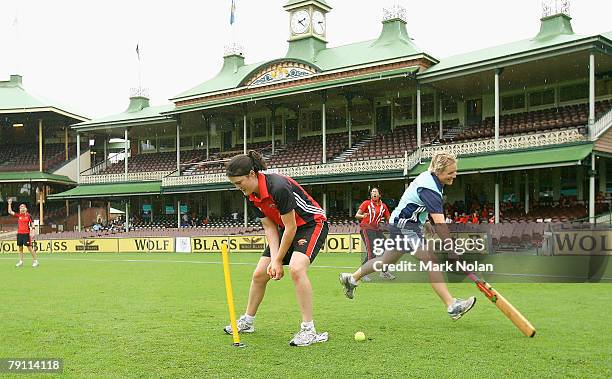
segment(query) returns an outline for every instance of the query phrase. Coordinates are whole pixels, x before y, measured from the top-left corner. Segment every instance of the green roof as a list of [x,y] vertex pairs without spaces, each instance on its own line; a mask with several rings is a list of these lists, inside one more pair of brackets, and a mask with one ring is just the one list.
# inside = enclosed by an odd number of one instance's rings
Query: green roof
[[101,198],[129,196],[152,195],[160,194],[161,182],[157,181],[155,182],[121,183],[105,184],[96,184],[80,185],[67,191],[60,193],[51,195],[48,197],[50,200],[59,199]]
[[[560,146],[520,151],[508,152],[502,152],[463,157],[458,157],[458,172],[464,174],[476,172],[499,171],[510,171],[524,169],[536,166],[559,165],[567,165],[571,164],[576,165],[593,151],[593,143],[582,143],[580,144],[560,147]],[[410,171],[409,176],[415,176],[427,170],[429,166],[429,160],[416,166]]]
[[522,40],[492,47],[461,54],[441,59],[439,63],[429,68],[422,73],[421,76],[426,76],[433,73],[438,73],[445,70],[452,70],[467,66],[471,66],[480,63],[484,63],[495,59],[506,58],[510,58],[518,54],[523,54],[537,51],[543,49],[557,46],[561,47],[566,44],[588,38],[573,33],[569,17],[563,14],[559,14],[548,17],[542,18],[540,32],[534,38]]
[[[395,19],[383,23],[381,34],[377,39],[330,48],[325,48],[317,52],[305,51],[313,47],[308,42],[315,39],[311,38],[290,42],[288,53],[287,57],[246,65],[242,56],[233,55],[225,57],[223,66],[219,73],[211,79],[176,96],[171,100],[176,101],[192,97],[239,88],[244,81],[264,67],[282,61],[300,61],[311,65],[325,73],[327,71],[339,70],[366,65],[378,63],[427,54],[413,43],[408,35],[405,22]],[[312,56],[312,59],[306,58]],[[433,58],[429,59],[435,62]]]
[[156,121],[172,121],[160,113],[169,111],[173,109],[175,105],[171,104],[150,107],[147,98],[141,97],[131,97],[129,106],[124,112],[72,125],[73,128],[80,129],[103,126],[115,125],[120,126],[135,124],[150,123]]
[[89,119],[54,101],[45,98],[41,96],[35,96],[27,92],[22,85],[22,77],[19,75],[11,75],[9,81],[0,81],[0,113],[22,113],[40,111],[46,111],[53,112],[81,121]]
[[76,184],[71,179],[66,176],[47,173],[45,172],[34,171],[30,172],[0,172],[0,183],[15,182],[51,182],[67,184]]
[[295,93],[309,92],[313,91],[338,87],[350,84],[388,79],[396,77],[408,76],[418,71],[418,67],[407,67],[398,69],[352,76],[328,81],[314,82],[294,86],[289,88],[266,91],[258,93],[220,99],[176,108],[176,113],[188,110],[213,108],[228,105],[240,103],[246,101],[252,101]]

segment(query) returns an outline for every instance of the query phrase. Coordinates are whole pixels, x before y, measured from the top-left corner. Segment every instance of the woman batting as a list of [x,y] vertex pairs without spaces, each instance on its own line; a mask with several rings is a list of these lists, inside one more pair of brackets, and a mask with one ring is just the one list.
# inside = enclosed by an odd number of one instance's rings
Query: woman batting
[[[348,298],[352,299],[359,280],[365,275],[374,272],[376,267],[397,262],[405,252],[415,253],[416,257],[425,262],[436,262],[436,256],[419,242],[423,240],[423,227],[428,218],[432,218],[437,233],[442,241],[452,241],[445,222],[443,207],[443,186],[452,184],[457,174],[457,163],[454,155],[447,153],[438,153],[432,159],[428,171],[420,174],[409,186],[405,191],[397,207],[392,213],[390,219],[392,224],[390,239],[395,240],[398,236],[411,242],[412,249],[408,251],[402,251],[398,248],[384,252],[382,256],[369,261],[352,274],[348,273],[340,273],[340,281]],[[453,320],[457,320],[472,308],[476,300],[475,296],[464,300],[452,297],[445,282],[442,272],[432,270],[428,272],[430,282],[433,289],[446,306],[448,314]]]

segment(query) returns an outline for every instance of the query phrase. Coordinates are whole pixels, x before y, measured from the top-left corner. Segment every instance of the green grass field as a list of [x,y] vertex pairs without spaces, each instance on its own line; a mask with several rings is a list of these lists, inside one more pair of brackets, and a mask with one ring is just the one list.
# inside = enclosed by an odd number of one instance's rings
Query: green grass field
[[[300,318],[290,277],[270,284],[256,321],[257,333],[242,337],[248,348],[238,349],[231,346],[231,337],[221,333],[228,317],[220,255],[104,254],[59,254],[41,257],[41,267],[33,269],[28,258],[25,268],[15,269],[16,255],[0,255],[1,300],[0,358],[21,357],[62,357],[65,363],[64,376],[79,377],[455,377],[612,377],[612,371],[612,284],[535,284],[493,283],[498,290],[530,319],[539,332],[534,339],[525,338],[471,283],[449,284],[455,296],[478,295],[478,302],[473,310],[461,320],[452,322],[428,284],[371,283],[360,286],[353,301],[345,299],[337,280],[338,273],[358,264],[359,255],[320,255],[309,272],[314,288],[315,321],[318,331],[329,331],[329,342],[304,348],[289,347],[287,343],[299,327]],[[244,312],[251,273],[259,255],[231,255],[234,292],[238,314]],[[355,331],[364,331],[368,339],[364,342],[354,342]]]

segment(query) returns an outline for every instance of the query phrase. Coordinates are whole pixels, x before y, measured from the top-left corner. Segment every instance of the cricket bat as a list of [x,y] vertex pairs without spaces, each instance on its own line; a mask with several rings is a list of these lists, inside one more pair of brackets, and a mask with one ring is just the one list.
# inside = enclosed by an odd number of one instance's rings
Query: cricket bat
[[508,301],[496,290],[491,285],[485,281],[480,279],[472,273],[467,273],[467,276],[473,281],[474,281],[478,288],[490,301],[494,303],[497,308],[527,337],[533,337],[537,331],[530,322]]

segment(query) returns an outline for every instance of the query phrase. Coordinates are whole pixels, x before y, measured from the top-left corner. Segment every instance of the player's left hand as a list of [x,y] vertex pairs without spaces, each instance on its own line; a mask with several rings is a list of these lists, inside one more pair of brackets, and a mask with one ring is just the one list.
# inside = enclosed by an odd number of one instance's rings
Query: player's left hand
[[282,263],[272,260],[269,265],[268,264],[267,273],[271,279],[276,280],[280,280],[284,275],[284,271]]

